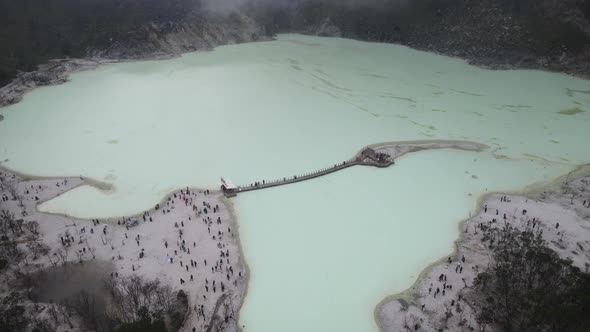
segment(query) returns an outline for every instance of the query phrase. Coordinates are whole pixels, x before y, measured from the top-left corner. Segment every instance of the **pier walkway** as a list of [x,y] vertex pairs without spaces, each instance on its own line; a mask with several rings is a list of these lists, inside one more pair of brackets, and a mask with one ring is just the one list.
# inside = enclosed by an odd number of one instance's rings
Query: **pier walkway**
[[367,147],[360,152],[352,159],[336,164],[331,167],[325,168],[309,173],[287,177],[270,181],[259,181],[248,185],[236,186],[231,181],[221,178],[222,183],[221,188],[226,197],[231,197],[235,196],[239,193],[256,190],[264,189],[304,181],[312,179],[336,172],[352,166],[359,165],[379,167],[387,167],[395,163],[386,153],[377,153],[372,149]]

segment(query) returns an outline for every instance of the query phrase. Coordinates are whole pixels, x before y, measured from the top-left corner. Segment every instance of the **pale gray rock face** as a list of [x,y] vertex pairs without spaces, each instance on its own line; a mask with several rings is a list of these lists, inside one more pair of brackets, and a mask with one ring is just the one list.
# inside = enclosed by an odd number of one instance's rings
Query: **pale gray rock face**
[[141,27],[138,31],[134,31],[131,41],[119,41],[113,40],[111,45],[105,49],[89,49],[85,59],[65,59],[55,60],[39,66],[38,70],[26,73],[22,73],[10,83],[0,88],[0,107],[11,105],[19,102],[25,93],[39,86],[62,84],[67,81],[70,73],[86,70],[93,69],[102,63],[124,60],[157,59],[175,57],[187,52],[202,50],[210,50],[217,46],[257,41],[270,39],[262,28],[251,18],[240,14],[231,15],[215,18],[208,18],[190,17],[181,22],[153,23]]
[[[372,6],[352,1],[349,5],[327,0],[301,0],[284,3],[280,6],[268,6],[268,1],[243,0],[238,2],[246,7],[232,6],[233,10],[219,13],[192,12],[177,20],[153,22],[141,25],[110,41],[110,45],[89,46],[84,57],[95,61],[167,58],[198,50],[208,50],[221,45],[267,40],[277,33],[299,33],[330,37],[340,37],[371,41],[403,44],[414,48],[462,58],[475,65],[493,69],[527,68],[563,72],[586,78],[590,76],[590,7],[575,0],[545,0],[531,3],[519,1],[502,3],[495,0],[484,0],[467,4],[461,1],[450,1],[445,5],[429,0],[397,1],[395,6]],[[54,61],[40,67],[36,72],[21,74],[10,83],[0,89],[0,107],[18,102],[24,93],[38,86],[64,83],[70,72],[83,69],[77,61],[72,62]]]
[[33,72],[23,73],[6,86],[0,88],[0,107],[10,105],[19,102],[25,93],[39,86],[54,85],[66,82],[70,73],[85,70],[96,68],[101,62],[100,60],[74,59],[69,59],[65,60],[55,60],[46,64],[40,65],[38,70]]
[[[542,235],[548,248],[552,249],[563,259],[570,259],[573,265],[583,271],[588,271],[590,264],[590,255],[587,249],[589,245],[590,229],[586,226],[590,220],[590,179],[587,168],[582,174],[571,178],[566,177],[563,184],[556,181],[554,185],[535,191],[518,195],[493,194],[488,196],[481,202],[479,212],[461,225],[462,235],[456,243],[455,253],[432,264],[421,276],[414,286],[404,294],[386,299],[379,305],[375,313],[382,331],[391,332],[414,330],[433,332],[441,330],[450,331],[463,331],[471,327],[477,330],[481,329],[477,320],[477,294],[472,292],[473,283],[479,272],[485,271],[491,262],[492,250],[483,238],[483,234],[477,231],[479,223],[488,223],[498,216],[505,216],[505,221],[517,229],[523,230],[527,228],[532,220],[536,220],[538,228],[543,230]],[[437,288],[445,290],[437,298],[436,293]],[[502,227],[500,223],[494,223],[492,227]],[[487,327],[493,331],[498,331],[497,327]],[[451,285],[450,290],[443,285]],[[462,269],[457,273],[458,268]]]
[[139,30],[134,32],[135,35],[131,42],[127,41],[113,41],[110,47],[103,49],[95,49],[89,50],[89,56],[110,59],[141,59],[155,57],[175,56],[185,52],[200,50],[208,50],[220,45],[235,44],[267,39],[264,30],[248,16],[237,14],[215,18],[189,17],[179,22],[153,23],[142,26]]

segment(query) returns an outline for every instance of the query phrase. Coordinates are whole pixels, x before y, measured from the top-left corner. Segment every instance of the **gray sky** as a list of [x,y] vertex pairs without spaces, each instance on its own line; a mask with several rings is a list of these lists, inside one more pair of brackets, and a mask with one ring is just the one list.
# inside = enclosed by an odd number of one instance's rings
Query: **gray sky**
[[329,2],[342,4],[343,6],[362,7],[377,7],[386,5],[387,6],[397,6],[406,4],[409,0],[202,0],[205,7],[211,11],[223,13],[224,12],[230,12],[247,3],[255,3],[261,5],[271,5],[278,6],[291,5],[300,2]]

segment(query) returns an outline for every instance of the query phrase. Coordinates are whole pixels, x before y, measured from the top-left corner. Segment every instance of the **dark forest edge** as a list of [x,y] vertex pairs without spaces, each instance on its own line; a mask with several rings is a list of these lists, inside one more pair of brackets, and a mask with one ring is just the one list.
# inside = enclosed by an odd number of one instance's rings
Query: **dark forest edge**
[[488,270],[479,273],[469,294],[467,300],[476,310],[476,318],[481,327],[485,330],[487,326],[492,326],[501,331],[564,331],[581,332],[590,330],[590,317],[584,314],[590,311],[590,274],[574,266],[571,260],[563,259],[554,251],[548,248],[546,241],[542,238],[542,230],[529,227],[521,230],[507,223],[502,228],[482,226],[483,240],[492,251],[492,263]]
[[[91,57],[117,59],[132,59],[197,50],[222,44],[258,40],[278,33],[291,32],[402,44],[416,48],[464,58],[472,63],[495,68],[531,68],[558,71],[586,77],[590,74],[590,2],[581,0],[491,0],[471,1],[453,0],[373,1],[372,5],[326,0],[268,1],[258,0],[244,1],[228,10],[212,12],[203,0],[26,0],[20,1],[0,0],[0,86],[7,84],[23,71],[34,71],[38,65],[57,58],[80,58]],[[191,38],[202,38],[200,42],[183,43],[186,38],[169,38],[182,33]]]
[[[124,332],[145,331],[160,332],[181,330],[191,309],[191,304],[184,290],[175,291],[156,280],[145,280],[138,276],[120,277],[95,261],[85,262],[68,259],[70,240],[68,234],[58,254],[50,255],[49,247],[38,240],[40,235],[38,222],[33,221],[25,223],[7,210],[0,210],[0,276],[5,282],[5,287],[10,290],[0,303],[0,331],[30,331],[49,332],[56,326],[68,326],[72,328],[79,323],[87,331],[110,332]],[[542,236],[542,230],[533,226],[521,230],[507,223],[499,227],[494,226],[495,222],[479,224],[483,242],[491,251],[491,264],[477,275],[472,288],[468,290],[465,300],[473,308],[481,331],[589,331],[590,319],[586,314],[590,309],[590,276],[587,263],[585,272],[573,265],[571,260],[562,258],[550,248]],[[47,256],[53,265],[40,271],[28,272],[21,265],[33,264],[42,256]],[[24,314],[26,302],[47,314],[34,317]],[[22,198],[13,187],[8,186],[8,199],[18,201]],[[448,307],[446,319],[462,312],[458,301],[454,308]],[[405,326],[407,331],[422,331],[420,322]],[[224,331],[212,321],[218,315],[212,315],[210,331]],[[222,295],[216,306],[216,313],[224,299]],[[69,294],[64,290],[70,287],[76,288]],[[84,282],[68,282],[79,278]],[[21,243],[27,240],[26,251]],[[60,300],[51,297],[59,294]],[[61,288],[55,293],[55,287]]]

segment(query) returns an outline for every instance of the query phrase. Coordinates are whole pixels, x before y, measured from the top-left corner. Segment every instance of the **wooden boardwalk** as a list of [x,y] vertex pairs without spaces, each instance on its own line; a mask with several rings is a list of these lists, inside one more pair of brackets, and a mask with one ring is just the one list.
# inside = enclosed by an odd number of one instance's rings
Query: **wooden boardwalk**
[[268,181],[255,182],[248,185],[234,186],[226,188],[223,184],[221,188],[227,198],[235,196],[239,193],[285,185],[312,179],[336,172],[352,166],[359,165],[381,167],[387,167],[393,164],[393,160],[390,160],[387,155],[377,154],[370,148],[365,148],[353,158],[335,165],[331,167],[325,168],[309,173]]

